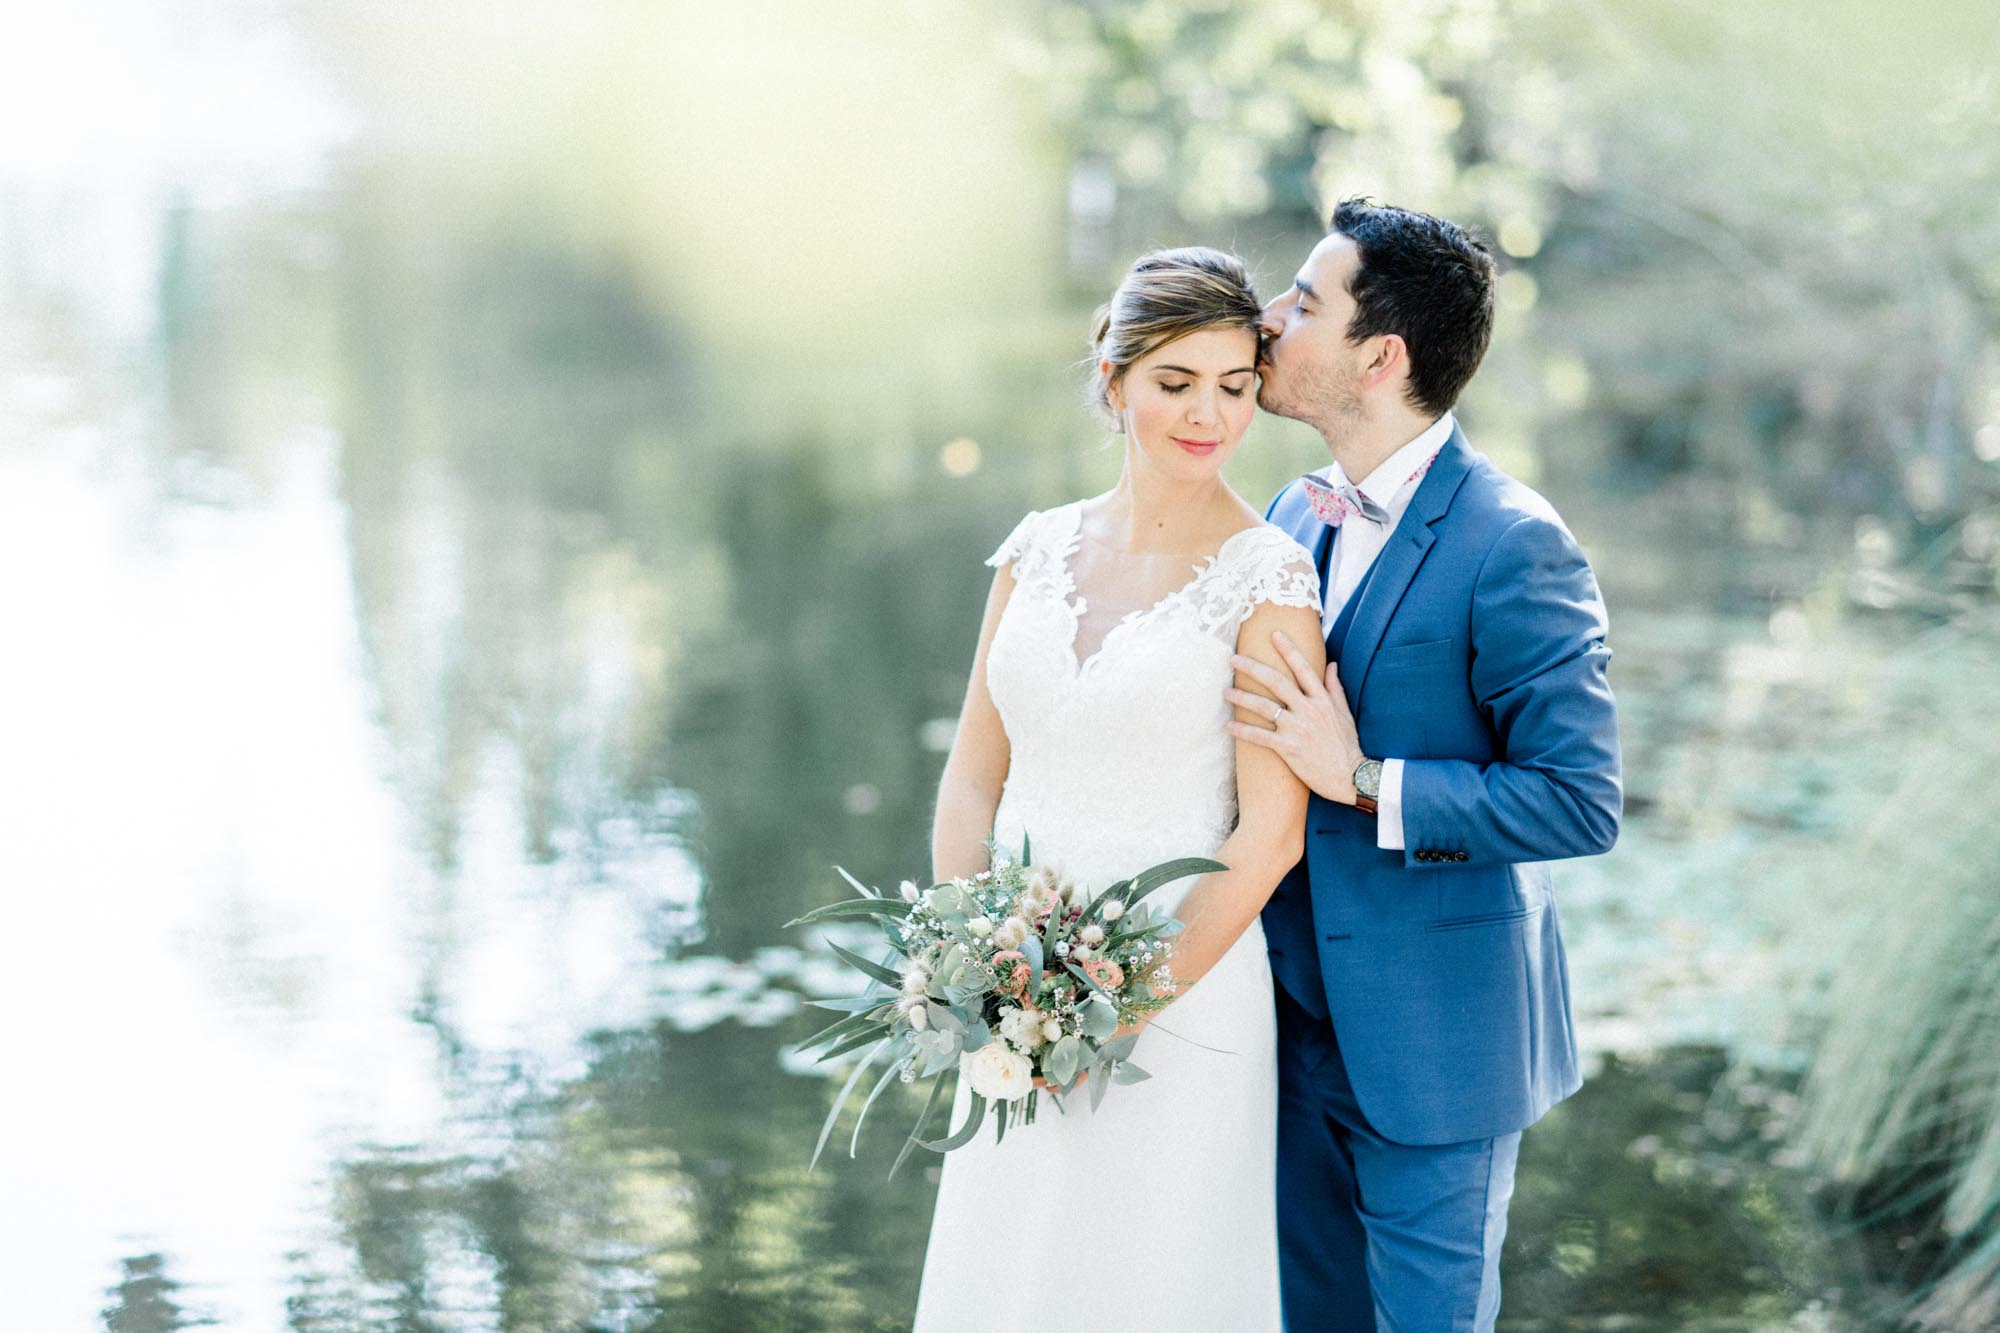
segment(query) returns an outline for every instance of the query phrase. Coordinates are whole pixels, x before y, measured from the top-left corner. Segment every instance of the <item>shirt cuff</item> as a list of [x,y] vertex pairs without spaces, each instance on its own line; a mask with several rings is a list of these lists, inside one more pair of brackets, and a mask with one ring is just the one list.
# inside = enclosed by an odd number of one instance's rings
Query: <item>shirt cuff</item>
[[1403,779],[1405,761],[1401,759],[1385,759],[1383,763],[1379,792],[1377,800],[1378,848],[1386,850],[1403,850],[1405,846],[1402,812]]

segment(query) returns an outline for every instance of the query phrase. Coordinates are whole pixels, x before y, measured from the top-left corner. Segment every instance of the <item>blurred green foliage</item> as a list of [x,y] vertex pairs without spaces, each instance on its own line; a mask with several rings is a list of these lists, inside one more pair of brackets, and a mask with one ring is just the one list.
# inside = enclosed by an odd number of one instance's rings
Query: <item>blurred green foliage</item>
[[2000,624],[1985,616],[1928,632],[1885,663],[1875,684],[1878,717],[1895,719],[1837,751],[1864,776],[1839,792],[1829,815],[1847,836],[1796,863],[1787,876],[1795,901],[1793,955],[1805,982],[1793,1009],[1814,1051],[1797,1134],[1802,1147],[1844,1188],[1842,1202],[1867,1228],[1881,1274],[1915,1295],[1908,1318],[1916,1327],[1944,1331],[2000,1326],[2000,958],[2000,850],[1994,842],[1992,774],[2000,771],[2000,692],[1991,666],[2000,650]]
[[1474,386],[1473,412],[1507,416],[1499,394],[1538,400],[1534,446],[1554,469],[1612,475],[1628,489],[1684,481],[1691,505],[1718,504],[1736,536],[1788,533],[1790,516],[1881,514],[1901,529],[1934,531],[1992,506],[2000,491],[2000,154],[1997,26],[1975,6],[1925,6],[1888,23],[1878,5],[1626,0],[1616,4],[1439,0],[1424,4],[1111,1],[1041,5],[1033,61],[1073,140],[1072,266],[1098,282],[1153,236],[1310,234],[1337,198],[1363,192],[1474,224],[1512,261],[1503,302],[1535,313],[1513,348],[1504,325],[1495,358],[1525,363]]

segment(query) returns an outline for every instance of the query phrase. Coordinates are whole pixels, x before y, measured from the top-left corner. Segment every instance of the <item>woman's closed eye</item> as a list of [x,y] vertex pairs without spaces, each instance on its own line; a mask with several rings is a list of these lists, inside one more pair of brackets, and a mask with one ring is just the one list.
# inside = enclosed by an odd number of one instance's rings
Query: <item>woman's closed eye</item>
[[[1176,395],[1188,388],[1189,384],[1164,384],[1160,386],[1162,391],[1170,395]],[[1246,393],[1247,389],[1223,386],[1223,392],[1234,398],[1240,398]]]

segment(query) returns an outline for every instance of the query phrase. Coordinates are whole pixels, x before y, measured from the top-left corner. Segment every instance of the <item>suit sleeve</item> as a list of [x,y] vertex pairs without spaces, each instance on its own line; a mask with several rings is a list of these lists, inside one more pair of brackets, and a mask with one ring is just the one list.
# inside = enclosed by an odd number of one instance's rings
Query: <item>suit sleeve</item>
[[1461,863],[1520,863],[1601,854],[1615,844],[1622,807],[1620,756],[1614,700],[1606,679],[1608,621],[1596,579],[1575,540],[1558,521],[1530,514],[1516,521],[1491,548],[1475,585],[1471,619],[1471,687],[1499,742],[1499,761],[1411,759],[1404,766],[1401,808],[1406,866],[1445,861]]

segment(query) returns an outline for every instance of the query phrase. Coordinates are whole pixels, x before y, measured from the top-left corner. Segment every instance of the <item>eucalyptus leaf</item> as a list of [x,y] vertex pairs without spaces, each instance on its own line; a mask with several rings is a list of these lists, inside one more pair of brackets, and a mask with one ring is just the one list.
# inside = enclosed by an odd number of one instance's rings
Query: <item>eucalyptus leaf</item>
[[945,962],[933,976],[931,986],[933,993],[942,996],[947,996],[962,974],[967,964],[965,955],[956,949],[947,951]]
[[1095,1040],[1106,1040],[1115,1033],[1118,1026],[1118,1020],[1114,1009],[1100,994],[1087,1001],[1081,1010],[1081,1027],[1084,1035]]
[[840,1012],[857,1013],[880,1007],[889,1002],[890,997],[872,988],[869,992],[855,996],[814,998],[807,1002],[812,1006]]
[[908,905],[898,900],[893,901],[879,898],[863,898],[842,900],[813,909],[786,924],[786,928],[815,924],[830,920],[845,919],[890,918],[901,920],[907,916]]
[[972,1093],[966,1122],[960,1129],[939,1140],[923,1142],[922,1146],[941,1153],[950,1151],[969,1143],[983,1121],[987,1104],[986,1098],[976,1093]]
[[817,1058],[816,1063],[824,1063],[859,1048],[880,1037],[890,1035],[891,1030],[889,1024],[878,1024],[875,1029],[859,1032],[844,1039]]
[[967,1053],[978,1050],[993,1040],[992,1029],[982,1020],[975,1020],[967,1024],[964,1039],[964,1049]]
[[1092,1110],[1095,1112],[1099,1107],[1106,1092],[1113,1080],[1105,1078],[1098,1078],[1089,1083]]
[[836,865],[836,870],[857,893],[866,898],[879,898],[880,896],[875,890],[863,884],[843,868]]
[[946,1082],[942,1077],[933,1081],[930,1093],[910,1133],[898,1154],[886,1178],[892,1182],[897,1172],[913,1150],[921,1143],[921,1135],[942,1094]]
[[1084,1059],[1085,1051],[1082,1041],[1074,1035],[1065,1035],[1051,1049],[1043,1062],[1051,1077],[1056,1083],[1066,1086],[1074,1080]]
[[1135,899],[1143,898],[1163,885],[1195,875],[1226,871],[1229,867],[1210,858],[1182,858],[1160,864],[1143,871],[1133,879],[1130,896]]
[[964,1025],[959,1016],[950,1009],[933,1001],[926,1002],[925,1009],[931,1030],[945,1032],[957,1035],[963,1035]]
[[809,1172],[814,1168],[843,1106],[862,1074],[869,1066],[891,1043],[885,1041],[862,1060],[857,1062],[837,1096],[823,1124],[809,1167]]
[[850,1142],[850,1160],[856,1156],[861,1130],[869,1110],[884,1089],[900,1072],[904,1066],[904,1060],[893,1060],[887,1067],[858,1112]]
[[884,965],[865,958],[829,939],[824,941],[835,954],[868,977],[893,987],[900,987],[902,980],[901,974]]
[[[834,1022],[801,1042],[796,1049],[802,1052],[823,1045],[830,1045],[882,1021],[869,1012],[859,1012]],[[870,1005],[871,1010],[878,1006]]]
[[1032,969],[1031,984],[1038,986],[1042,980],[1044,965],[1044,955],[1041,940],[1032,933],[1023,939],[1020,950],[1026,957]]
[[1138,1031],[1113,1038],[1100,1047],[1101,1054],[1108,1061],[1121,1061],[1129,1058],[1141,1035]]
[[1127,1062],[1119,1065],[1115,1072],[1113,1080],[1120,1084],[1129,1084],[1144,1081],[1152,1077],[1147,1071],[1136,1065]]

